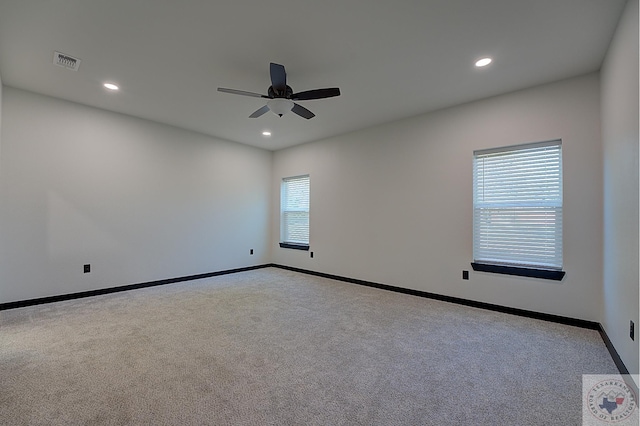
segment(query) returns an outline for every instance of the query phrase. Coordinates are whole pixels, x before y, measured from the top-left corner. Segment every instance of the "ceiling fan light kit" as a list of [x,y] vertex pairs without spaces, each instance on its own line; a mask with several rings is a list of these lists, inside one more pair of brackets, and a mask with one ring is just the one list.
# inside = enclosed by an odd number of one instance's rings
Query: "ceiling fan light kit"
[[279,64],[270,63],[270,75],[272,84],[267,91],[268,95],[234,89],[218,88],[218,91],[222,92],[251,97],[270,99],[265,105],[250,115],[249,118],[258,118],[270,110],[280,117],[290,111],[306,119],[314,118],[315,114],[293,101],[300,101],[321,99],[338,96],[340,96],[340,88],[332,88],[316,89],[294,93],[291,87],[286,84],[286,72],[284,66]]
[[294,102],[288,99],[276,98],[277,99],[272,99],[267,102],[267,107],[273,112],[277,115],[281,117],[286,113],[292,110],[294,106]]

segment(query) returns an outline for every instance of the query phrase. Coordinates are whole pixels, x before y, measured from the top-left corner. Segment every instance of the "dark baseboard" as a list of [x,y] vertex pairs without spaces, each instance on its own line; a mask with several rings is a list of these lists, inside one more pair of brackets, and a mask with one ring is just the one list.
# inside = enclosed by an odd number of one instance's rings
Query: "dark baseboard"
[[175,283],[180,282],[200,279],[229,274],[264,268],[274,266],[271,264],[259,265],[219,271],[200,274],[173,278],[154,281],[107,288],[80,292],[60,295],[19,301],[4,303],[0,303],[0,311],[5,310],[55,302],[101,295],[150,287]]
[[322,277],[346,282],[371,287],[383,289],[401,293],[443,301],[478,308],[542,320],[589,329],[596,330],[600,330],[600,323],[550,314],[549,314],[509,307],[444,295],[399,287],[329,274],[281,265],[274,264],[273,266],[279,268]]
[[601,324],[599,324],[599,328],[598,330],[614,362],[620,373],[623,377],[628,386],[635,392],[635,395],[638,395],[638,387],[635,383],[631,377],[629,372],[621,358],[617,352],[606,332]]
[[629,374],[627,369],[619,355],[615,349],[612,343],[604,329],[600,323],[598,330],[607,348],[611,354],[613,360],[621,374],[625,375]]
[[17,308],[107,294],[181,282],[206,278],[271,267],[287,270],[360,285],[447,302],[542,320],[599,331],[602,338],[615,364],[629,386],[638,394],[638,388],[635,383],[630,377],[627,369],[601,324],[594,322],[515,308],[481,302],[450,296],[399,287],[298,268],[270,263],[266,264],[173,278],[88,291],[5,303],[0,303],[0,311]]

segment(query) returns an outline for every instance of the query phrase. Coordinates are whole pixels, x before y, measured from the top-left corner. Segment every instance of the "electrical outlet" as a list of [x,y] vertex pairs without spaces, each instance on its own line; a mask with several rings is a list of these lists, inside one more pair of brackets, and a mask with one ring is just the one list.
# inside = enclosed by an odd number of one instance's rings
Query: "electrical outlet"
[[312,252],[310,252],[310,258],[313,258],[314,257],[314,253]]
[[635,326],[633,321],[631,319],[630,324],[630,338],[633,340],[635,340]]
[[91,264],[85,264],[84,267],[84,273],[90,273],[91,266],[89,265]]
[[463,274],[462,276],[463,280],[468,280],[469,278],[469,271],[465,270],[463,270]]
[[254,249],[250,249],[250,255],[253,255],[254,253]]

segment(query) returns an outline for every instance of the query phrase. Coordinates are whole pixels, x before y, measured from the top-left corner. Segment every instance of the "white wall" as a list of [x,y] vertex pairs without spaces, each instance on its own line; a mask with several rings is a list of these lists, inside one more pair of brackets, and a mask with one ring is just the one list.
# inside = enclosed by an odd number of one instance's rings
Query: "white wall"
[[639,374],[639,347],[640,337],[637,330],[634,342],[629,338],[629,321],[634,320],[636,327],[640,326],[638,293],[639,279],[639,154],[639,81],[639,49],[638,0],[631,0],[627,5],[603,65],[601,73],[602,103],[602,128],[604,171],[604,279],[603,294],[604,308],[602,325],[631,374]]
[[2,143],[1,145],[2,131],[2,114],[3,94],[3,86],[1,76],[0,77],[0,154],[1,156],[1,151]]
[[[137,283],[268,263],[269,225],[268,221],[272,154],[267,151],[221,140],[163,125],[43,96],[5,86],[3,96],[2,156],[0,160],[0,303]],[[92,273],[83,274],[84,263],[91,263]],[[255,255],[249,256],[249,248],[255,249]]]
[[[391,285],[496,304],[600,322],[602,263],[602,170],[598,74],[585,76],[464,105],[276,152],[273,173],[272,259],[275,263]],[[566,276],[561,282],[470,271],[470,281],[462,281],[462,270],[469,270],[472,259],[472,159],[474,150],[558,138],[563,140],[564,184],[564,257]],[[278,214],[280,178],[310,173],[310,246],[315,255],[312,260],[306,252],[277,248],[279,232]]]

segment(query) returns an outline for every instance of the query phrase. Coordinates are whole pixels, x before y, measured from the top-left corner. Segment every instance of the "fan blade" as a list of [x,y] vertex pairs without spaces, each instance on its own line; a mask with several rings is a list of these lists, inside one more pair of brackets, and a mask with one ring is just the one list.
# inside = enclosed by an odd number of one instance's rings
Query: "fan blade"
[[269,98],[268,96],[252,92],[244,91],[233,89],[221,88],[216,89],[220,92],[221,92],[240,95],[254,97],[270,99]]
[[284,92],[286,89],[286,72],[284,66],[279,64],[270,63],[270,74],[271,78],[272,86],[275,91],[279,91]]
[[261,108],[257,110],[248,117],[251,118],[256,118],[261,116],[270,110],[270,108],[266,105]]
[[300,116],[304,118],[309,119],[314,118],[315,114],[298,104],[294,103],[294,105],[291,111]]
[[306,91],[301,92],[293,94],[291,97],[292,100],[310,100],[327,98],[331,97],[340,96],[340,88],[326,88],[324,89],[318,89]]

